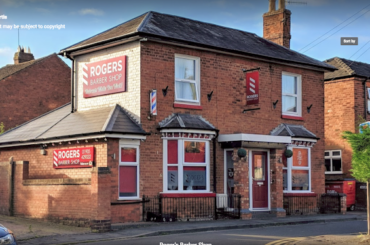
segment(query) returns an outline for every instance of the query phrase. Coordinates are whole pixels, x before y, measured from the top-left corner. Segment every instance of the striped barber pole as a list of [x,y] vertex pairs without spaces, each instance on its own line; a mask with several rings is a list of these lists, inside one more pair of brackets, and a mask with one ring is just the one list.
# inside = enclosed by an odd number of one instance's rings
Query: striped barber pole
[[157,90],[152,90],[150,93],[150,101],[151,109],[150,113],[153,115],[157,115]]
[[53,161],[55,166],[58,167],[58,156],[56,151],[54,151],[54,157],[53,155],[54,160],[55,161]]

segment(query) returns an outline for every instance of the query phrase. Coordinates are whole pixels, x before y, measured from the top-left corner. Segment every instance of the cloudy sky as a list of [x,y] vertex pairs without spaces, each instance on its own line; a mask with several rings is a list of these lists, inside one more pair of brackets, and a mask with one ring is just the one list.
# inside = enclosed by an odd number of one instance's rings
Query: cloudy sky
[[[6,25],[25,25],[65,25],[63,29],[19,29],[19,45],[30,48],[36,59],[46,56],[142,14],[148,11],[155,11],[184,17],[251,32],[262,37],[262,16],[268,9],[268,0],[113,0],[0,0],[0,26]],[[336,56],[363,62],[370,63],[370,0],[287,0],[287,7],[292,13],[291,48],[319,60],[325,60]],[[16,51],[18,43],[18,30],[0,28],[0,67],[13,63],[13,56]],[[359,37],[359,46],[340,46],[340,37]],[[70,60],[65,62],[70,64]]]

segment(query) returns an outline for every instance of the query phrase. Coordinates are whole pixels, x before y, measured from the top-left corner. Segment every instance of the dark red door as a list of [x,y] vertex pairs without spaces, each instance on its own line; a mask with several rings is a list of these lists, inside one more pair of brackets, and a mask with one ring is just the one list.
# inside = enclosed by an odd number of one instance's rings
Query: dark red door
[[253,178],[252,182],[253,200],[253,208],[268,208],[268,190],[269,186],[268,177],[267,154],[267,152],[262,152],[252,151],[252,170],[251,168]]

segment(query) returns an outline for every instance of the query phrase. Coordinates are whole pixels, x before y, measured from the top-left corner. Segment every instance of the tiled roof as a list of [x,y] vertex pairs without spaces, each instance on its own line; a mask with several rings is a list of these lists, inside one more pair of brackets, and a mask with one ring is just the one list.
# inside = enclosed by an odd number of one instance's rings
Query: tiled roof
[[210,130],[216,130],[216,128],[210,123],[201,116],[200,115],[182,114],[177,113],[170,115],[170,116],[159,123],[160,129],[170,129],[176,128],[189,129]]
[[186,42],[187,44],[207,46],[213,48],[263,57],[276,59],[293,63],[300,63],[328,69],[335,70],[335,68],[325,63],[269,41],[256,35],[256,34],[213,24],[198,21],[176,16],[153,12],[149,12],[140,16],[76,44],[61,50],[60,54],[66,51],[68,52],[99,44],[104,42],[122,39],[135,35],[140,35],[144,37],[154,37],[174,41],[179,41]]
[[30,61],[18,64],[14,64],[3,66],[5,67],[0,68],[0,81],[6,78],[7,77],[12,75],[24,69],[33,65],[54,55],[56,56],[56,54],[54,53],[50,55],[45,57]]
[[101,133],[136,134],[144,135],[147,134],[141,127],[123,108],[118,105],[114,106],[71,113],[70,103],[65,105],[36,118],[26,123],[8,131],[0,135],[0,144],[8,144],[59,138],[64,138]]
[[336,57],[333,58],[325,61],[323,61],[337,68],[338,70],[331,72],[326,72],[324,76],[325,80],[334,79],[343,77],[354,76],[370,77],[370,64],[354,61],[342,58]]
[[279,136],[289,136],[297,138],[309,138],[318,139],[317,136],[310,131],[306,129],[303,125],[297,125],[285,124],[283,123],[271,131],[270,135]]

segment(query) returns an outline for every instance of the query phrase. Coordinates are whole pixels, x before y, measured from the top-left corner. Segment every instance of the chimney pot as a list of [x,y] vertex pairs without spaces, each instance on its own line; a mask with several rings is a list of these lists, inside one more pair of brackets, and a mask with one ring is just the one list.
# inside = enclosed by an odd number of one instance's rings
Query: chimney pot
[[269,12],[275,11],[276,9],[276,0],[269,0]]
[[278,10],[284,10],[285,8],[285,0],[279,0]]

